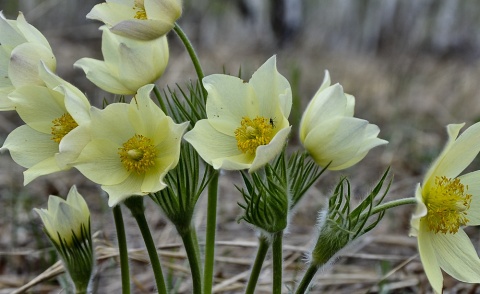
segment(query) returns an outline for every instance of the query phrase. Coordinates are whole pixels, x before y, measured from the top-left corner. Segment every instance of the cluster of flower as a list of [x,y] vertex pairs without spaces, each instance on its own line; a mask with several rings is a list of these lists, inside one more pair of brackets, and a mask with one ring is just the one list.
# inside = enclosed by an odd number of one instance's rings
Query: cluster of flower
[[[180,161],[182,137],[191,145],[205,162],[217,170],[245,170],[254,173],[267,166],[283,152],[292,127],[288,120],[292,106],[292,93],[289,81],[277,71],[275,55],[267,60],[252,76],[248,82],[234,76],[215,74],[200,79],[205,93],[205,114],[189,131],[190,121],[174,121],[149,96],[156,89],[153,83],[164,73],[169,57],[166,34],[177,26],[175,22],[183,12],[180,0],[113,0],[95,6],[86,17],[102,21],[102,50],[104,61],[83,58],[75,63],[95,85],[110,93],[134,96],[129,103],[111,103],[102,109],[93,106],[81,91],[55,74],[56,60],[49,43],[39,31],[26,22],[21,12],[16,20],[7,20],[0,14],[0,69],[5,77],[0,84],[0,110],[15,110],[25,123],[10,133],[0,150],[9,150],[14,161],[25,168],[24,185],[40,176],[75,168],[108,193],[110,207],[118,205],[131,196],[149,195],[166,188],[165,177]],[[480,224],[480,173],[476,172],[457,177],[473,160],[480,150],[480,124],[473,125],[458,137],[462,124],[448,126],[449,141],[442,153],[432,166],[416,192],[417,209],[412,219],[412,235],[418,237],[420,255],[428,277],[435,291],[441,292],[443,280],[440,268],[461,281],[480,282],[480,261],[470,240],[460,227]],[[299,128],[300,143],[316,164],[330,170],[341,170],[352,166],[364,158],[371,148],[388,143],[378,137],[379,128],[365,120],[354,117],[355,97],[345,93],[339,84],[332,85],[327,71],[323,82],[303,113]],[[73,187],[66,201],[53,196],[49,199],[48,210],[38,210],[52,243],[68,246],[90,232],[89,207]]]

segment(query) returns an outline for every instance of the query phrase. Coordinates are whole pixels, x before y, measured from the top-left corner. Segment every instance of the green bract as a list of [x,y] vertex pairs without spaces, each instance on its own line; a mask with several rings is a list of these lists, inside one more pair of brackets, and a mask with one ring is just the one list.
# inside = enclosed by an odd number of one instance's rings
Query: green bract
[[43,81],[38,77],[38,70],[39,62],[43,61],[47,67],[53,71],[56,69],[56,59],[48,42],[42,34],[35,28],[27,23],[22,13],[19,13],[17,20],[7,20],[0,12],[0,77],[0,110],[14,110],[14,106],[7,97],[14,89],[26,85],[42,85]]
[[258,169],[266,164],[282,151],[291,128],[287,119],[291,111],[292,101],[291,89],[287,80],[276,70],[276,59],[274,55],[254,73],[248,83],[236,77],[220,74],[211,75],[204,78],[203,83],[208,93],[206,105],[207,119],[199,120],[193,129],[185,135],[185,139],[193,146],[204,160],[216,169],[237,170],[247,169],[251,172]]
[[182,14],[182,1],[177,0],[108,0],[106,2],[97,5],[87,14],[87,18],[99,20],[105,23],[114,33],[134,39],[143,40],[151,40],[162,36],[169,32],[173,27],[175,22]]
[[420,256],[427,276],[436,293],[442,293],[443,278],[441,269],[461,282],[480,283],[480,259],[467,234],[463,231],[462,227],[480,225],[480,171],[472,172],[461,176],[457,176],[474,160],[480,150],[480,123],[476,123],[470,127],[457,138],[464,124],[452,124],[447,126],[449,139],[442,152],[429,169],[422,183],[418,185],[416,190],[417,208],[412,217],[410,235],[417,237]]
[[[71,164],[92,181],[102,185],[103,189],[109,194],[109,205],[113,206],[133,195],[144,195],[156,192],[166,187],[163,180],[168,171],[174,168],[177,164],[179,159],[181,138],[189,123],[176,124],[148,97],[154,85],[147,85],[139,89],[138,94],[131,100],[130,104],[120,103],[109,104],[104,110],[92,109],[92,122],[78,127],[78,135],[91,138],[76,161]],[[61,151],[65,148],[74,148],[76,140],[65,140],[61,146]]]
[[102,52],[104,57],[104,61],[87,58],[83,58],[77,61],[74,66],[82,68],[89,80],[99,87],[108,92],[116,94],[128,95],[135,94],[140,87],[155,82],[163,73],[168,63],[169,55],[168,44],[166,36],[149,41],[139,41],[114,34],[103,25],[102,48]]
[[358,162],[365,157],[369,150],[376,146],[388,143],[387,141],[377,138],[380,129],[375,125],[371,124],[367,121],[353,117],[354,112],[355,98],[343,92],[343,88],[338,84],[331,86],[330,77],[328,71],[326,71],[324,81],[308,105],[302,117],[300,124],[300,139],[303,145],[318,165],[326,167],[328,164],[328,169],[333,170],[340,170],[350,167]]

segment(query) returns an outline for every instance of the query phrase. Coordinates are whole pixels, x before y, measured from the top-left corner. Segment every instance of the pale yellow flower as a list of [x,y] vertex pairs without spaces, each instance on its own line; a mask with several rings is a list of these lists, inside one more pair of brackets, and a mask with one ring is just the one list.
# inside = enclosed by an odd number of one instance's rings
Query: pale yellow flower
[[77,61],[74,66],[82,68],[89,80],[102,89],[111,93],[125,95],[131,95],[136,93],[139,88],[145,85],[153,83],[162,75],[168,63],[169,57],[168,43],[166,36],[149,41],[139,41],[113,34],[104,25],[102,40],[102,50],[104,61],[87,58],[83,58]]
[[[44,77],[43,82],[49,86],[40,86],[34,85],[21,87],[12,92],[9,97],[17,112],[25,124],[15,129],[9,134],[0,150],[3,151],[8,149],[14,161],[27,169],[24,173],[24,185],[41,176],[70,168],[65,164],[76,158],[84,145],[84,141],[88,139],[71,133],[78,125],[89,121],[90,104],[87,99],[80,91],[50,72],[43,65],[40,76]],[[64,137],[71,136],[77,142],[76,146],[65,150],[65,154],[59,155],[59,145]]]
[[287,119],[291,111],[292,101],[291,89],[287,80],[276,70],[276,59],[274,55],[262,65],[252,76],[248,83],[236,77],[220,74],[211,75],[204,78],[203,83],[208,93],[206,105],[207,119],[199,120],[192,130],[185,135],[185,139],[194,147],[202,158],[216,169],[235,170],[247,169],[251,172],[263,166],[280,153],[284,146],[291,128]]
[[92,19],[99,20],[106,24],[114,33],[138,40],[151,40],[162,36],[169,32],[173,27],[175,22],[182,14],[182,0],[106,0],[106,2],[97,5],[87,14],[87,18]]
[[[94,182],[102,185],[102,189],[109,193],[109,205],[113,206],[133,195],[146,195],[166,188],[163,179],[168,171],[174,168],[178,163],[180,152],[180,145],[182,136],[188,126],[188,122],[176,125],[171,118],[165,115],[162,111],[149,97],[154,85],[147,85],[139,89],[138,93],[129,104],[123,103],[117,103],[109,104],[104,110],[92,109],[92,123],[78,127],[80,133],[87,133],[91,139],[82,151],[79,157],[72,165],[88,178]],[[61,147],[69,147],[74,141],[65,140]]]
[[441,269],[456,279],[467,283],[480,283],[480,260],[472,243],[463,229],[464,226],[473,226],[480,225],[480,170],[458,176],[474,159],[480,151],[480,123],[476,123],[467,129],[457,138],[460,130],[465,124],[452,124],[447,126],[449,139],[442,152],[427,172],[421,185],[419,184],[416,189],[417,208],[411,219],[411,230],[410,235],[417,237],[420,256],[426,274],[435,292],[442,293],[443,278]]
[[42,85],[43,83],[38,73],[39,61],[43,61],[50,70],[55,71],[56,67],[56,59],[48,42],[42,34],[34,27],[27,22],[20,11],[17,20],[7,20],[0,11],[0,77],[0,110],[15,110],[11,102],[7,97],[14,89],[26,85]]
[[91,238],[86,234],[90,234],[90,213],[87,204],[82,196],[77,190],[75,186],[72,186],[65,200],[60,197],[52,195],[49,196],[47,209],[35,209],[41,218],[45,229],[50,238],[57,246],[62,247],[61,243],[69,247],[74,246],[74,235],[80,243],[87,238]]
[[334,170],[339,170],[347,168],[357,163],[366,156],[369,150],[376,146],[388,143],[387,141],[377,138],[379,132],[379,128],[365,120],[353,117],[354,113],[355,98],[351,95],[344,93],[342,86],[338,84],[331,85],[329,73],[326,70],[324,81],[308,105],[302,117],[300,124],[300,140],[303,145],[315,162],[321,166],[326,166],[330,163],[327,169]]

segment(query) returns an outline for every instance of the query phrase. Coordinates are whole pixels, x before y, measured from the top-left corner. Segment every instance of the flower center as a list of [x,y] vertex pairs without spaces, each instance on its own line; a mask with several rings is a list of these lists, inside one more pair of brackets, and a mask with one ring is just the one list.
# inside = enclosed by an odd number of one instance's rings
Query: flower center
[[147,172],[151,167],[155,165],[155,159],[157,156],[157,151],[155,147],[150,139],[141,135],[136,134],[123,144],[121,148],[119,148],[118,153],[120,156],[121,161],[126,169],[130,172],[130,171],[134,171],[139,174]]
[[456,233],[460,226],[466,225],[468,221],[467,212],[470,206],[472,195],[466,193],[469,187],[463,185],[458,178],[452,179],[443,176],[441,177],[436,177],[435,184],[432,188],[425,202],[428,210],[426,217],[429,230],[435,233]]
[[235,130],[235,137],[237,141],[237,145],[238,149],[244,153],[251,154],[255,154],[256,150],[258,146],[265,145],[269,144],[272,138],[273,127],[270,123],[269,119],[262,117],[258,116],[252,120],[248,117],[243,117],[241,122],[241,126]]
[[72,130],[78,126],[78,125],[69,113],[66,113],[61,116],[60,117],[53,120],[52,123],[51,131],[52,137],[51,139],[56,142],[59,143],[65,135],[66,135]]
[[135,10],[135,14],[134,18],[137,19],[142,20],[146,20],[147,18],[147,16],[144,5],[144,0],[134,0],[134,5],[133,9]]

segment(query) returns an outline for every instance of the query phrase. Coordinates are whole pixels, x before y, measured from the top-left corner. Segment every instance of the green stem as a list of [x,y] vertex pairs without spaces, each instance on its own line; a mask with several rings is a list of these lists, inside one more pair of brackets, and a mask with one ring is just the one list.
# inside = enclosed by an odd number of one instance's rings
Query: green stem
[[268,251],[269,245],[270,245],[268,239],[264,235],[260,235],[258,239],[259,239],[259,245],[254,263],[251,272],[245,292],[245,294],[254,294],[255,290],[262,267]]
[[203,81],[204,75],[198,56],[195,51],[192,44],[185,33],[184,32],[178,24],[179,23],[175,23],[175,25],[173,29],[181,40],[190,56],[199,80],[202,87],[202,90],[204,95],[204,99],[206,100],[207,94],[207,92],[203,86],[202,79]]
[[185,229],[177,229],[180,234],[186,250],[187,256],[190,266],[192,276],[193,290],[193,294],[202,294],[202,283],[200,254],[198,244],[196,233],[194,227],[191,225]]
[[156,282],[158,293],[163,294],[168,294],[162,271],[159,258],[156,247],[149,229],[147,221],[145,217],[144,211],[143,198],[142,196],[133,196],[128,198],[124,201],[125,205],[129,208],[138,225],[145,243],[146,247],[154,274]]
[[153,90],[158,102],[159,102],[160,107],[165,114],[167,114],[167,109],[165,104],[163,100],[162,98],[161,100],[161,95],[156,85],[155,85],[153,89]]
[[283,234],[283,230],[273,234],[272,247],[273,269],[273,279],[272,294],[281,294],[282,288],[282,281],[283,261],[282,244]]
[[411,197],[410,198],[406,198],[395,200],[379,205],[372,209],[371,214],[372,215],[373,215],[382,211],[398,206],[409,204],[416,204],[417,202],[417,200],[415,198]]
[[117,233],[117,237],[119,250],[120,262],[121,272],[122,290],[122,294],[130,294],[130,288],[129,269],[128,254],[126,238],[125,230],[121,208],[119,205],[113,206],[113,212],[116,229]]
[[316,273],[320,267],[320,265],[318,264],[311,263],[307,269],[295,293],[297,294],[301,294],[306,293],[307,290],[309,285],[313,279]]
[[217,198],[218,186],[219,172],[214,170],[208,189],[207,219],[206,228],[205,253],[204,274],[203,293],[208,294],[212,293],[213,279],[214,256],[215,252],[215,241],[216,227],[217,205]]

